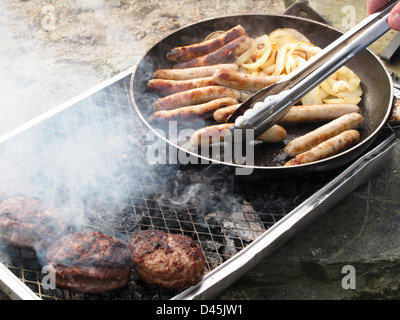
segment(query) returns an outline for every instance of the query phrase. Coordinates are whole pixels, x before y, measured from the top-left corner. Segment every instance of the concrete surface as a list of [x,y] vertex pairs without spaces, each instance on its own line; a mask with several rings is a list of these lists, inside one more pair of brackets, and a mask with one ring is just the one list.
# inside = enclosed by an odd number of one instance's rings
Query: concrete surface
[[[344,299],[400,299],[400,240],[399,235],[400,221],[399,182],[400,148],[397,144],[391,160],[380,173],[324,214],[308,227],[281,247],[222,294],[220,298],[261,299],[293,299],[298,300],[325,299],[329,300]],[[355,288],[345,289],[341,284],[348,272],[342,269],[347,266],[353,266],[355,273]]]
[[[176,29],[202,19],[237,13],[282,13],[284,9],[283,1],[254,0],[172,1],[84,0],[37,0],[25,1],[5,0],[0,3],[0,108],[0,135],[53,107],[69,99],[135,64],[147,48],[162,37]],[[307,229],[289,242],[232,286],[223,292],[219,299],[400,299],[399,277],[400,257],[400,239],[398,235],[400,223],[400,201],[398,196],[400,183],[400,150],[397,146],[392,160],[379,174],[332,209]],[[343,289],[341,282],[344,276],[341,269],[347,265],[353,265],[357,273],[356,289]],[[0,299],[6,298],[0,292]]]

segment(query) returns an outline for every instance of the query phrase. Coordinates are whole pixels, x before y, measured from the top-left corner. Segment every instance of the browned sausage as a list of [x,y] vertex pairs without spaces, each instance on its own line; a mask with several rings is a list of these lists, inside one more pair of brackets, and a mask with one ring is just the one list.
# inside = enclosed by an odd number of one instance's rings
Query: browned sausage
[[299,154],[302,153],[331,138],[346,130],[355,129],[361,126],[363,121],[363,117],[357,113],[351,113],[342,116],[312,131],[289,142],[285,147],[284,152],[288,155],[294,157]]
[[233,123],[226,123],[224,124],[214,125],[205,127],[195,131],[192,135],[190,141],[192,146],[197,146],[197,147],[201,146],[205,147],[209,145],[214,142],[223,142],[225,138],[230,132],[230,128],[232,127]]
[[261,141],[265,142],[276,143],[281,142],[287,138],[287,133],[285,129],[279,125],[273,125],[271,128],[266,131],[256,138],[257,141]]
[[189,90],[182,92],[177,93],[158,99],[154,102],[153,107],[155,111],[162,110],[167,110],[204,103],[213,100],[226,97],[231,97],[240,100],[241,96],[241,92],[235,89],[218,86],[211,86],[207,87],[199,88]]
[[252,39],[247,36],[241,36],[215,51],[206,55],[187,61],[175,64],[174,68],[182,69],[183,68],[188,68],[204,66],[208,66],[218,64],[232,63],[237,60],[235,59],[247,50],[252,44]]
[[221,108],[215,111],[213,115],[214,119],[219,123],[225,123],[229,117],[229,116],[233,114],[233,113],[240,105],[241,104],[237,104],[235,105],[230,106],[223,108]]
[[389,120],[392,122],[399,122],[400,120],[400,99],[396,99],[394,103],[392,113]]
[[210,53],[220,48],[230,42],[242,36],[247,35],[246,31],[242,26],[238,25],[239,26],[234,27],[217,37],[212,39],[186,46],[176,47],[170,50],[167,54],[167,59],[174,62],[178,62],[187,61]]
[[231,87],[236,89],[241,90],[252,92],[256,92],[284,78],[284,75],[274,76],[263,76],[248,74],[236,71],[225,69],[218,69],[214,75],[214,80],[219,84],[227,87]]
[[[283,125],[292,124],[307,123],[311,123],[331,121],[343,115],[355,112],[360,114],[360,109],[357,105],[349,104],[324,104],[320,105],[303,105],[293,106],[290,110],[278,123]],[[226,122],[228,118],[241,104],[235,106],[231,106],[217,110],[214,114],[214,118],[217,122],[222,123]]]
[[201,78],[213,76],[213,75],[217,69],[221,68],[225,69],[238,70],[238,65],[233,63],[229,64],[218,64],[210,66],[195,67],[191,68],[181,69],[159,69],[155,70],[153,74],[153,78],[157,79],[176,80],[188,80],[197,78]]
[[343,115],[355,112],[356,113],[360,113],[360,109],[357,105],[349,104],[323,104],[319,105],[303,105],[293,106],[290,110],[278,123],[285,124],[294,124],[308,122],[322,122],[331,121]]
[[285,163],[284,166],[291,166],[309,163],[324,159],[337,154],[353,146],[359,141],[360,137],[360,133],[356,130],[347,130],[321,143],[309,150],[305,152],[298,155],[294,158]]
[[[194,132],[191,137],[191,145],[196,146],[206,147],[212,143],[219,142],[223,142],[226,136],[230,134],[230,130],[234,124],[232,123],[226,123],[222,124],[214,125],[202,128]],[[255,139],[255,140],[274,143],[283,141],[286,137],[286,133],[285,129],[278,125],[274,125],[264,133]]]
[[191,89],[217,85],[213,77],[207,77],[205,78],[201,78],[186,80],[176,80],[156,79],[152,79],[148,81],[147,87],[151,90],[157,94],[161,96],[165,96],[176,93],[189,90]]
[[162,110],[154,112],[148,121],[155,122],[162,120],[172,120],[182,118],[190,118],[194,116],[200,116],[204,119],[210,118],[215,110],[226,107],[231,105],[238,104],[238,101],[234,98],[222,98],[207,102],[203,104],[188,106],[170,110]]

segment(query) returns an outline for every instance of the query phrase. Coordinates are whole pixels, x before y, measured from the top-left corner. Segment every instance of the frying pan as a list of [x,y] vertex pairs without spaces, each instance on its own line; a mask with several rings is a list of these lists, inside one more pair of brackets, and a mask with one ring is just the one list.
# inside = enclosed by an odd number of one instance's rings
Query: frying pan
[[[301,125],[290,127],[285,127],[288,133],[288,137],[283,143],[273,144],[262,143],[254,145],[254,160],[249,164],[225,160],[222,156],[213,157],[211,152],[202,152],[205,150],[191,149],[186,142],[177,142],[169,136],[170,126],[160,126],[152,124],[148,120],[153,111],[152,104],[158,97],[148,90],[146,86],[155,69],[172,68],[172,63],[166,59],[166,54],[171,48],[203,41],[206,36],[217,30],[227,30],[239,24],[243,26],[251,37],[267,34],[278,28],[294,28],[309,38],[312,43],[323,48],[341,36],[340,32],[330,26],[304,18],[284,15],[246,14],[248,15],[233,15],[210,19],[195,23],[178,30],[165,37],[148,50],[136,66],[131,78],[131,95],[134,107],[142,120],[146,125],[158,138],[163,140],[179,152],[183,152],[200,163],[211,163],[238,169],[239,168],[248,169],[249,174],[257,173],[261,171],[272,175],[285,176],[313,173],[323,173],[343,166],[356,158],[372,144],[386,123],[391,112],[393,100],[393,85],[391,77],[381,60],[367,48],[346,64],[350,68],[360,77],[363,94],[362,100],[359,105],[364,119],[364,124],[360,131],[361,137],[359,143],[347,150],[337,155],[321,160],[312,163],[286,167],[282,166],[289,158],[284,154],[283,150],[286,143],[296,137],[312,130],[320,125]],[[212,119],[206,121],[180,122],[177,129],[190,128],[196,129],[209,125],[216,124]]]

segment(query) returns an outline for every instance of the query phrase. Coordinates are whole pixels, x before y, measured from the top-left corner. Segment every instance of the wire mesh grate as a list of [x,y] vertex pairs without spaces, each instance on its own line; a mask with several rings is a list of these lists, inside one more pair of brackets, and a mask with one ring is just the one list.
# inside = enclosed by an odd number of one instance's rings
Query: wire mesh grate
[[[215,170],[198,166],[156,165],[148,163],[145,156],[149,143],[146,138],[147,131],[136,114],[132,105],[129,91],[130,75],[110,85],[2,144],[0,148],[0,163],[8,169],[0,174],[0,200],[17,195],[39,198],[45,202],[66,208],[73,219],[72,230],[94,229],[109,234],[127,244],[134,232],[151,228],[188,235],[199,242],[207,259],[207,272],[219,266],[244,248],[322,186],[328,182],[331,175],[298,181],[263,181],[258,183],[239,180],[219,167]],[[43,257],[33,252],[3,245],[1,250],[0,261],[40,297],[44,299],[169,299],[177,293],[148,286],[139,279],[134,270],[131,271],[131,280],[127,288],[102,294],[80,294],[58,289],[44,289],[41,282],[43,278],[42,268],[45,263]]]

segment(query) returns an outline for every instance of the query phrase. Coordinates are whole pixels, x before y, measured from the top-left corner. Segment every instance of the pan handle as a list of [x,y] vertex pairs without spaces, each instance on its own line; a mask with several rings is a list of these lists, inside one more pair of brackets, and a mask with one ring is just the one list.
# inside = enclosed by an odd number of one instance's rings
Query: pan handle
[[322,23],[328,25],[330,24],[317,12],[313,9],[305,2],[295,2],[285,10],[283,14],[286,15],[294,16],[298,17],[305,18]]

